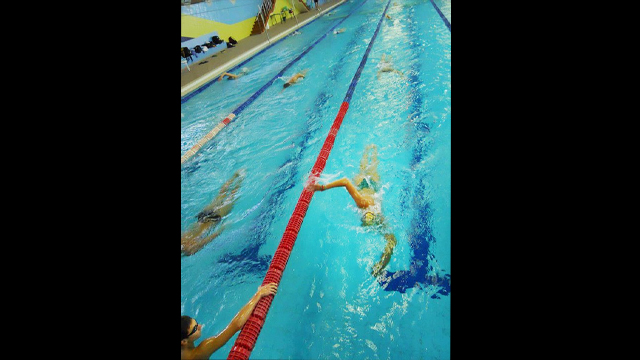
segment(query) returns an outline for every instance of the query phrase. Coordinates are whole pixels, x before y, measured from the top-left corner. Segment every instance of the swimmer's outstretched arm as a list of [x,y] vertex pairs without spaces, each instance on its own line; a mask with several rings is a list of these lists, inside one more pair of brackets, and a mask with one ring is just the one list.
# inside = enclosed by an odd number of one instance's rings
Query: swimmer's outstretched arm
[[239,76],[230,73],[226,73],[226,72],[222,74],[218,80],[219,81],[223,80],[224,76],[228,76],[231,79],[235,79]]
[[357,207],[364,208],[375,204],[372,198],[363,196],[358,192],[355,186],[351,183],[349,179],[343,178],[327,184],[323,185],[313,184],[307,188],[311,191],[322,191],[336,187],[345,187],[356,203]]
[[225,225],[221,225],[214,233],[208,236],[201,240],[182,241],[182,254],[186,256],[192,255],[199,251],[207,244],[213,240],[221,234],[225,227]]
[[231,337],[242,328],[250,316],[258,302],[262,297],[270,295],[275,295],[277,291],[277,284],[271,283],[263,286],[260,286],[255,294],[250,300],[236,315],[225,329],[217,335],[204,340],[194,350],[194,359],[209,359],[212,354],[221,347],[224,346]]
[[202,211],[206,211],[218,208],[218,212],[220,216],[224,216],[229,213],[233,204],[235,199],[235,195],[239,188],[244,178],[242,177],[236,181],[231,190],[229,190],[231,185],[238,176],[240,176],[240,172],[236,171],[234,175],[228,180],[223,184],[218,194]]
[[[223,185],[219,191],[219,195],[226,194],[229,192],[229,188],[235,179],[241,175],[239,170],[237,170],[230,179],[227,180]],[[232,190],[235,193],[240,185],[243,179],[242,177],[236,184]]]

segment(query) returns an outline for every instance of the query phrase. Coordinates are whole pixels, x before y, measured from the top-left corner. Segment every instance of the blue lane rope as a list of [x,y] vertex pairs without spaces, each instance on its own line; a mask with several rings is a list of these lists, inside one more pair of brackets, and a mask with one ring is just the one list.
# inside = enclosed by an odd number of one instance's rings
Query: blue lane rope
[[367,48],[359,66],[350,85],[346,95],[343,101],[349,103],[356,86],[361,73],[368,58],[369,53],[377,36],[379,32],[382,21],[383,21],[391,0],[389,0],[381,17],[379,21],[376,29]]
[[434,7],[440,16],[443,20],[449,31],[451,31],[451,27],[450,23],[438,7],[434,2],[433,0],[430,0],[431,3]]

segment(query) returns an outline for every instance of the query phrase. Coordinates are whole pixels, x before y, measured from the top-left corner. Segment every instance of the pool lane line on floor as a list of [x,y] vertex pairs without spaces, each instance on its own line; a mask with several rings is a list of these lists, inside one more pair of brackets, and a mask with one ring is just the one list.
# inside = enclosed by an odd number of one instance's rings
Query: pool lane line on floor
[[277,74],[269,81],[251,96],[202,138],[190,149],[181,157],[181,164],[188,160],[200,150],[204,144],[210,140],[216,135],[228,124],[236,117],[260,95],[280,77],[293,65],[305,55],[337,27],[348,18],[357,10],[365,4],[369,0],[364,0],[361,4],[355,7],[347,16],[342,19],[320,37],[299,55],[291,61]]
[[[426,172],[413,172],[415,181],[411,186],[407,183],[403,193],[409,195],[414,188],[412,199],[407,200],[415,210],[407,236],[411,252],[410,262],[407,268],[391,271],[386,269],[376,280],[384,291],[395,291],[403,293],[414,287],[425,288],[432,286],[429,291],[437,289],[430,297],[437,300],[441,296],[448,296],[450,292],[450,274],[440,274],[434,265],[438,265],[431,246],[436,245],[436,238],[433,233],[434,210],[427,195],[428,192],[424,184],[429,183]],[[423,114],[422,106],[429,92],[422,93],[418,76],[423,65],[420,59],[421,50],[417,42],[407,41],[408,47],[418,61],[411,61],[411,70],[407,73],[413,97],[409,110],[414,126],[410,129],[415,138],[413,146],[411,162],[409,168],[414,169],[417,165],[422,163],[431,150],[431,144],[429,138],[431,131],[428,119]],[[416,24],[422,19],[416,19],[414,12],[406,12],[408,33],[413,34],[417,33]],[[437,34],[434,41],[438,40]],[[401,205],[405,205],[403,199]]]
[[[275,252],[262,284],[274,283],[279,284],[308,208],[314,193],[305,187],[290,218],[280,242]],[[308,184],[313,185],[324,169],[343,119],[348,109],[350,101],[362,71],[367,61],[368,56],[377,36],[390,4],[391,0],[388,0],[387,4],[356,72],[351,82],[339,111],[327,136],[309,176]],[[266,319],[267,313],[275,295],[270,295],[260,299],[251,315],[240,332],[228,356],[227,360],[248,360],[253,348]]]
[[[182,89],[193,87],[198,87],[193,90],[180,90],[185,93],[181,100],[181,104],[183,104],[187,101],[213,84],[218,77],[220,75],[225,72],[231,72],[235,69],[239,68],[255,57],[259,55],[286,37],[293,32],[302,29],[329,11],[345,3],[347,1],[345,0],[335,4],[319,12],[319,14],[313,16],[303,21],[290,29],[278,34],[272,39],[269,40],[269,42],[260,44],[256,48],[263,48],[257,52],[248,51],[248,52],[239,56],[240,58],[247,57],[247,58],[236,65],[232,65],[239,58],[235,58],[216,68],[203,75],[203,76],[182,87]],[[204,81],[204,84],[198,86],[197,83]],[[208,80],[199,80],[204,78]],[[210,75],[212,74],[217,74],[214,76]],[[223,70],[228,67],[228,70]]]

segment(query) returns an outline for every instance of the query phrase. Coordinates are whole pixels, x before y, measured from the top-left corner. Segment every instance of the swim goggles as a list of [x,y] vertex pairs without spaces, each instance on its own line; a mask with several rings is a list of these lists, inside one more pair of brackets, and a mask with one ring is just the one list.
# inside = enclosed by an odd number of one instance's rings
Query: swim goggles
[[197,320],[194,319],[195,322],[196,320],[196,325],[194,326],[192,330],[184,339],[188,338],[189,337],[194,334],[197,330],[199,325],[198,326]]

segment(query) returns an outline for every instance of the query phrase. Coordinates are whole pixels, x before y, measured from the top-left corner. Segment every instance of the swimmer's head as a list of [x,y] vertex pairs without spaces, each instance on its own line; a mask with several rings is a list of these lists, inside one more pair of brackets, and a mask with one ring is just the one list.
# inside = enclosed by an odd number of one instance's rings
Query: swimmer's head
[[284,84],[283,87],[286,88],[290,86],[291,84],[287,82],[287,83]]
[[202,325],[198,324],[196,320],[188,316],[184,315],[181,318],[181,341],[183,345],[187,345],[188,341],[194,341],[201,336]]
[[364,226],[370,226],[375,224],[376,220],[376,216],[371,212],[366,212],[361,219],[363,227]]
[[215,224],[219,223],[221,220],[221,216],[218,214],[210,214],[203,212],[202,212],[197,215],[198,222],[203,223],[211,222]]

